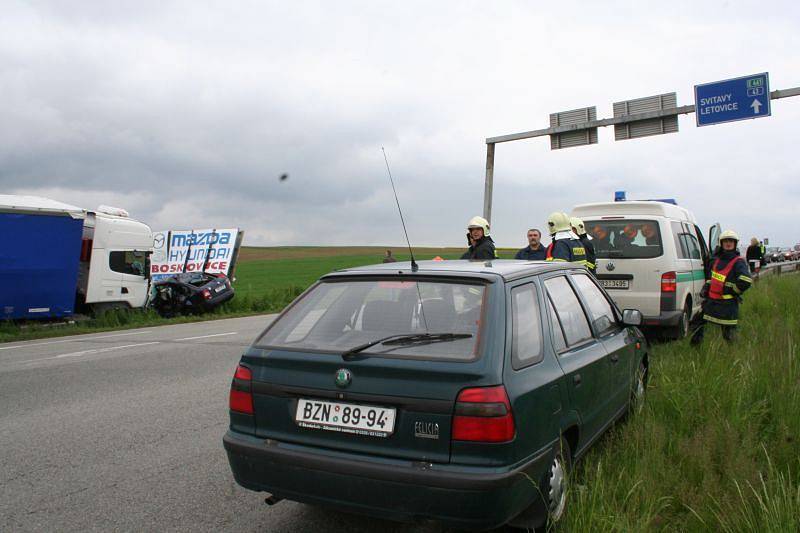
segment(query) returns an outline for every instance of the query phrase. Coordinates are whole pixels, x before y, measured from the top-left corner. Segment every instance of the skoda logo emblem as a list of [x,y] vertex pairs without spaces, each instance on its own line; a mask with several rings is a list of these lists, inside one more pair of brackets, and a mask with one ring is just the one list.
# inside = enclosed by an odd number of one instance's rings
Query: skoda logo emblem
[[606,266],[607,270],[609,271],[613,271],[615,268],[615,266],[613,262],[609,261]]
[[350,371],[346,369],[342,368],[342,369],[337,370],[335,377],[335,382],[337,387],[342,388],[346,388],[351,383],[352,379],[352,375]]

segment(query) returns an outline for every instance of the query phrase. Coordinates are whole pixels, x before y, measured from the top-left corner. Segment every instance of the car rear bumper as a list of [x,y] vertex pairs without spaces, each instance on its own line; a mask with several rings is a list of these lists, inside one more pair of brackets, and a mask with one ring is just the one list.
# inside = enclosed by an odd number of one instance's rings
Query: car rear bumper
[[259,438],[228,431],[223,440],[234,477],[240,485],[251,490],[270,492],[276,497],[401,521],[437,520],[455,527],[471,529],[491,529],[506,523],[538,498],[538,485],[552,457],[552,445],[521,465],[503,469],[470,467],[362,457]]

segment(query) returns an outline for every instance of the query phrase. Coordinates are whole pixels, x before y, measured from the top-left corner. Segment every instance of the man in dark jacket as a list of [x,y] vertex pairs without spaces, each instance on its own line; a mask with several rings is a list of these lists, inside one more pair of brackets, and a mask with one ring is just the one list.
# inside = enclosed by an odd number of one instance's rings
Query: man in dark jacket
[[470,244],[469,248],[461,257],[461,259],[478,260],[490,260],[496,258],[495,247],[494,243],[489,234],[489,224],[487,220],[479,216],[475,216],[469,221],[467,229],[468,229],[467,238]]
[[763,262],[765,251],[764,246],[753,236],[751,243],[746,252],[746,257],[751,273],[758,273]]
[[528,230],[527,237],[529,245],[519,250],[516,254],[514,258],[520,260],[539,260],[541,261],[546,259],[546,247],[541,244],[541,234],[540,230],[534,228]]
[[579,217],[572,217],[570,220],[573,232],[577,235],[586,252],[586,268],[594,275],[596,275],[596,257],[595,250],[590,238],[587,233],[584,223]]
[[691,338],[691,345],[702,343],[705,324],[709,322],[721,325],[724,339],[730,342],[734,340],[736,328],[738,324],[739,304],[743,293],[753,284],[746,261],[740,256],[737,247],[739,238],[734,231],[726,230],[720,235],[720,247],[717,253],[712,257],[711,270],[711,275],[701,292],[703,299],[703,313],[700,323]]

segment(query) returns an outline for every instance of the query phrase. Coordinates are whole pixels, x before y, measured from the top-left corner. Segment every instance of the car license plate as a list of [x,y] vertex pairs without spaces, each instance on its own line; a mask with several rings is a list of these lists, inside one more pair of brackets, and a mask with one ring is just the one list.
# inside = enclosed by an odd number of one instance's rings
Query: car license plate
[[305,428],[318,429],[371,436],[386,437],[392,434],[394,427],[396,410],[392,408],[317,400],[299,399],[295,419],[298,425]]
[[629,289],[629,280],[611,279],[603,279],[599,281],[605,289]]
[[225,288],[225,286],[219,286],[214,289],[215,293],[219,293],[223,291]]

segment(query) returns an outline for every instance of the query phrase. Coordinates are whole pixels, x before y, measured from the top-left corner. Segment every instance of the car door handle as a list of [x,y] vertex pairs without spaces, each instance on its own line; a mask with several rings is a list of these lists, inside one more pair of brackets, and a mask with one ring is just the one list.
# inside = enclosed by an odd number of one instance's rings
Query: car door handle
[[573,377],[573,381],[576,386],[581,384],[582,379],[580,374],[575,374]]
[[618,363],[619,361],[619,355],[615,353],[610,356],[611,363]]

